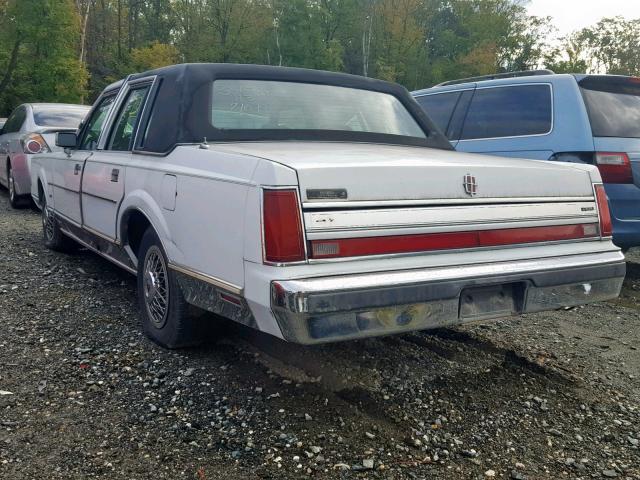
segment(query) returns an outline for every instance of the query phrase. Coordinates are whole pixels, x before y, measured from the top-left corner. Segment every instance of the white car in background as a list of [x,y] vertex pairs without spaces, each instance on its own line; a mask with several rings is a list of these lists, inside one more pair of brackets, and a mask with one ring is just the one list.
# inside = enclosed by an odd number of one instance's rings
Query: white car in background
[[60,250],[80,243],[137,276],[143,329],[156,342],[170,348],[198,343],[204,317],[189,314],[191,304],[289,341],[310,344],[434,328],[477,320],[577,305],[617,297],[625,274],[624,257],[611,240],[611,220],[598,169],[589,165],[528,161],[457,153],[404,88],[390,83],[350,75],[290,68],[246,65],[192,64],[173,66],[131,76],[105,89],[79,133],[58,133],[57,143],[67,151],[33,157],[32,197],[42,208],[45,245]]
[[30,204],[31,181],[30,166],[32,156],[62,150],[55,146],[55,133],[62,131],[75,131],[91,107],[81,105],[41,103],[19,105],[12,113],[0,130],[0,184],[6,187],[9,191],[10,204],[15,208]]

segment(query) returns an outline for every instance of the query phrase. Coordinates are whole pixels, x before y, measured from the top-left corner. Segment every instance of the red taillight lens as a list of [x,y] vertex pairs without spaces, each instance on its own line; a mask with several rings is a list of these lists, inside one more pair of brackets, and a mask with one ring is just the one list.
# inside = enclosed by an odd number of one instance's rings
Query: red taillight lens
[[602,179],[604,183],[633,183],[633,176],[630,161],[628,155],[625,153],[609,152],[597,152],[595,155],[595,162],[601,174]]
[[292,189],[281,190],[264,190],[263,197],[264,258],[266,262],[283,263],[305,261],[305,250],[299,204],[296,190]]
[[311,257],[317,259],[405,253],[438,250],[444,250],[509,245],[570,240],[597,237],[598,233],[597,224],[585,224],[565,225],[541,227],[532,227],[463,232],[439,233],[396,236],[355,238],[328,240],[311,240]]
[[608,237],[612,235],[612,224],[611,217],[606,194],[605,190],[603,185],[595,185],[595,191],[599,214],[600,222],[600,233],[602,237]]

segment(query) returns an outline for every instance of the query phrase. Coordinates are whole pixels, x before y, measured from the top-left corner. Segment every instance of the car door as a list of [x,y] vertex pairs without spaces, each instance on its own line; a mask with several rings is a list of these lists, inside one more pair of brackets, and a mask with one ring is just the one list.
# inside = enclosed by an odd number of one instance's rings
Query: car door
[[24,125],[26,121],[27,113],[26,105],[21,105],[14,110],[5,124],[0,137],[0,153],[2,161],[0,163],[0,183],[6,187],[8,184],[8,160],[11,154],[19,145],[20,136]]
[[481,153],[501,156],[547,160],[555,153],[550,144],[550,136],[553,131],[553,91],[550,83],[528,83],[515,85],[477,86],[465,116],[456,150],[466,152]]
[[119,103],[118,110],[109,127],[110,133],[105,141],[101,140],[101,149],[95,151],[86,161],[82,177],[81,202],[83,218],[83,227],[90,232],[108,241],[116,242],[116,220],[119,206],[124,195],[125,173],[125,167],[130,162],[132,147],[136,134],[141,114],[151,86],[150,81],[126,86],[121,96],[123,100]]
[[82,173],[86,159],[91,156],[97,147],[102,127],[115,100],[116,92],[101,97],[89,116],[88,120],[81,129],[77,149],[69,151],[65,154],[56,154],[53,169],[53,183],[54,207],[57,213],[67,220],[79,226],[83,223],[80,202],[80,193]]

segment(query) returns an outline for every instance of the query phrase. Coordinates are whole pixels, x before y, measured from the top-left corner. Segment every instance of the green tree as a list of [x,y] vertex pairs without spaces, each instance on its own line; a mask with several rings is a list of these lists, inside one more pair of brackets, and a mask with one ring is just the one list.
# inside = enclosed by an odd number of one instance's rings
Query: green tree
[[557,73],[585,73],[589,70],[589,66],[585,56],[587,46],[582,36],[578,33],[574,33],[560,39],[561,43],[559,47],[553,47],[545,54],[544,63],[545,67],[550,69]]
[[175,46],[154,41],[150,46],[133,49],[131,53],[131,71],[144,71],[158,68],[169,65],[175,64],[179,62],[179,52]]
[[626,20],[620,16],[613,18],[604,18],[593,27],[583,29],[577,35],[577,40],[586,46],[584,57],[589,64],[589,70],[593,72],[605,72],[611,74],[640,75],[640,19],[634,20]]
[[86,92],[87,72],[78,57],[80,20],[72,0],[7,0],[3,6],[1,23],[2,37],[0,43],[6,50],[0,54],[0,58],[4,65],[4,75],[0,81],[0,107],[5,115],[19,103],[26,101],[81,102]]

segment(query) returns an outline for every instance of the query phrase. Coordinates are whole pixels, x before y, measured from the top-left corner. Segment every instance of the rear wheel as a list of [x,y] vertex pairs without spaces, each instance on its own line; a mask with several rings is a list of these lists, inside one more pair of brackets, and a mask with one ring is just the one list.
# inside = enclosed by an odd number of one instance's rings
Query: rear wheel
[[58,251],[70,253],[77,249],[77,243],[63,234],[53,212],[47,205],[46,198],[43,194],[41,199],[42,211],[42,215],[43,237],[45,246],[50,249]]
[[26,206],[28,202],[26,201],[25,196],[21,196],[17,194],[15,186],[15,180],[11,166],[9,166],[7,173],[9,197],[10,203],[13,208],[20,208]]
[[162,346],[169,348],[177,348],[195,345],[202,342],[204,335],[201,320],[190,314],[190,309],[178,284],[175,272],[168,268],[168,261],[157,234],[150,228],[144,233],[140,246],[138,258],[138,293],[143,330],[150,339]]

